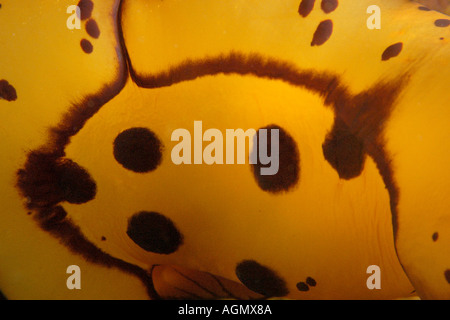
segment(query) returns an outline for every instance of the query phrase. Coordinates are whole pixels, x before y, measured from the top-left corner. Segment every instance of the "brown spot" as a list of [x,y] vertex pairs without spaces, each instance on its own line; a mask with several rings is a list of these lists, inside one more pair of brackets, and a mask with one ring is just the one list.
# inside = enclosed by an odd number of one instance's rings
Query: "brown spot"
[[[257,183],[261,189],[268,192],[277,193],[283,191],[288,191],[297,184],[300,174],[300,155],[296,144],[292,137],[283,129],[275,125],[271,125],[259,129],[254,144],[256,146],[253,151],[257,156],[257,163],[251,165],[252,170]],[[278,171],[274,174],[262,174],[261,169],[269,167],[275,168],[276,154],[275,156],[270,154],[273,143],[277,143],[277,141],[272,141],[272,130],[278,130],[278,147],[279,151],[278,158]],[[268,164],[262,164],[267,163],[267,161],[261,161],[259,151],[263,142],[261,135],[261,129],[266,129],[266,151],[262,153],[271,157],[271,162]]]
[[448,283],[450,284],[450,269],[447,269],[444,273],[444,275]]
[[0,99],[4,99],[8,101],[15,101],[17,98],[17,94],[15,88],[6,80],[0,80]]
[[309,291],[309,286],[304,282],[300,282],[296,284],[297,289],[300,291],[304,292]]
[[300,4],[298,9],[298,13],[303,17],[304,17],[308,16],[313,9],[315,1],[316,0],[302,0]]
[[309,277],[307,277],[306,282],[309,286],[311,286],[315,287],[317,283],[316,282],[313,278]]
[[29,154],[24,169],[18,170],[18,185],[24,197],[28,199],[28,208],[48,208],[60,202],[65,201],[75,204],[79,204],[87,202],[93,199],[96,193],[96,185],[87,171],[77,164],[69,159],[56,157],[55,155],[34,151]]
[[438,240],[438,236],[439,236],[438,232],[434,232],[436,233],[433,233],[432,238],[433,241],[437,241]]
[[313,39],[311,43],[311,46],[319,46],[324,44],[330,37],[332,33],[333,29],[333,24],[332,20],[326,20],[321,22],[320,22],[314,34]]
[[183,238],[173,222],[168,218],[156,212],[152,212],[142,211],[132,216],[128,222],[127,234],[133,242],[146,251],[161,254],[170,254],[176,251],[183,242]]
[[440,37],[440,40],[444,40],[444,37]]
[[427,7],[423,6],[419,6],[418,9],[424,11],[430,11],[432,10]]
[[321,9],[322,7],[323,12],[328,13],[326,14],[333,12],[338,6],[338,0],[322,0],[321,5]]
[[102,241],[106,241],[106,237],[102,236],[101,239]]
[[91,19],[89,20],[88,20],[85,27],[88,34],[92,37],[96,39],[99,37],[100,33],[100,31],[98,25],[95,20]]
[[237,265],[235,272],[240,281],[249,289],[268,297],[281,297],[286,295],[289,293],[285,281],[272,270],[265,266],[264,266],[253,260],[244,260]]
[[394,44],[385,49],[385,50],[382,55],[382,61],[386,61],[390,59],[391,58],[398,56],[402,50],[403,46],[403,43],[401,42]]
[[92,44],[89,40],[85,39],[82,39],[80,43],[80,45],[83,51],[88,54],[92,53],[93,49],[93,45]]
[[324,157],[337,172],[340,178],[348,180],[359,176],[363,170],[365,159],[365,155],[363,142],[358,139],[355,135],[351,133],[347,125],[341,119],[335,119],[335,122],[331,131],[327,135],[325,141],[322,146]]
[[80,19],[83,20],[90,18],[93,10],[94,5],[92,1],[90,0],[80,0],[78,4],[78,6],[80,9]]
[[126,169],[139,173],[145,173],[156,169],[156,167],[162,162],[162,143],[152,131],[146,128],[135,127],[126,130],[122,132],[115,138],[113,152],[115,159]]
[[450,25],[450,20],[448,19],[439,19],[434,22],[435,26],[440,27],[446,27]]

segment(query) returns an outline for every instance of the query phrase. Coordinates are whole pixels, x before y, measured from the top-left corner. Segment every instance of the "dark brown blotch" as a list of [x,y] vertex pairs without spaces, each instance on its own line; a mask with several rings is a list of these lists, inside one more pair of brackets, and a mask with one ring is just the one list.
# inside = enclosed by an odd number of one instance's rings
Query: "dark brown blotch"
[[450,269],[447,269],[444,273],[444,275],[446,279],[446,280],[450,285]]
[[323,154],[328,163],[337,171],[339,178],[348,180],[359,176],[363,170],[366,155],[364,151],[364,147],[363,142],[358,139],[354,134],[352,134],[346,124],[341,119],[337,118],[331,131],[328,133],[322,146]]
[[[257,153],[257,163],[251,165],[252,170],[256,181],[258,185],[262,190],[273,193],[276,193],[290,190],[298,183],[300,175],[300,155],[295,140],[283,129],[276,125],[270,125],[258,130],[254,145],[256,147],[251,151]],[[261,174],[261,169],[274,166],[273,159],[275,157],[270,154],[272,146],[272,130],[278,130],[278,145],[279,149],[278,162],[278,172],[272,175],[265,175]],[[267,155],[272,158],[272,163],[266,164],[261,163],[259,155],[259,148],[262,143],[261,134],[261,129],[266,129],[267,137],[267,145],[266,149]]]
[[313,9],[315,1],[316,0],[302,0],[300,4],[298,9],[298,13],[303,17],[307,17]]
[[317,282],[311,277],[307,277],[306,282],[309,286],[311,286],[315,287],[317,284]]
[[88,40],[87,39],[83,39],[80,41],[80,45],[82,49],[85,53],[89,54],[93,52],[93,47],[92,43]]
[[331,36],[333,29],[333,24],[332,20],[325,20],[321,22],[320,22],[313,36],[313,39],[311,43],[311,46],[319,46],[324,44]]
[[333,12],[338,6],[338,0],[322,0],[321,5],[321,7],[324,13],[328,13],[326,14]]
[[434,24],[436,25],[434,26],[441,27],[446,27],[450,25],[450,20],[448,19],[438,19],[436,20],[435,20]]
[[87,171],[76,163],[69,159],[65,158],[60,158],[54,155],[43,152],[36,151],[29,154],[27,161],[23,169],[18,171],[18,180],[17,185],[28,202],[27,204],[28,208],[48,208],[60,202],[65,201],[75,204],[85,203],[93,199],[96,194],[96,184]]
[[90,0],[80,0],[78,4],[78,6],[80,9],[80,18],[81,20],[85,20],[90,18],[93,10],[94,5],[92,1]]
[[2,79],[1,81],[0,79],[0,98],[9,101],[15,101],[17,98],[17,94],[15,88],[6,80]]
[[419,6],[418,9],[422,11],[430,11],[432,10],[427,7],[423,6]]
[[390,46],[385,49],[382,55],[382,61],[386,61],[399,55],[403,48],[403,43],[401,42],[397,43],[396,43]]
[[40,210],[39,215],[38,213],[39,217],[40,224],[43,229],[48,231],[57,228],[63,223],[67,215],[67,213],[65,209],[61,206],[57,206],[55,207],[51,207]]
[[183,242],[183,237],[173,222],[168,218],[159,213],[153,212],[142,211],[136,214],[135,214],[129,219],[126,233],[134,243],[146,251],[161,254],[170,254],[176,251]]
[[296,285],[297,289],[300,291],[304,292],[309,291],[309,286],[304,282],[298,282]]
[[285,281],[275,272],[269,268],[260,264],[253,260],[244,260],[237,265],[235,272],[239,280],[248,288],[253,291],[268,297],[281,297],[286,295],[289,293]]
[[437,241],[439,236],[438,232],[434,232],[436,233],[433,233],[432,238],[433,241]]
[[113,146],[113,153],[116,160],[126,169],[139,173],[145,173],[156,169],[162,160],[162,152],[163,148],[162,143],[158,138],[154,132],[146,128],[138,127],[134,127],[121,132],[114,141]]
[[85,27],[88,34],[92,37],[96,39],[99,37],[100,33],[100,31],[98,25],[95,20],[91,19],[89,20],[88,20]]

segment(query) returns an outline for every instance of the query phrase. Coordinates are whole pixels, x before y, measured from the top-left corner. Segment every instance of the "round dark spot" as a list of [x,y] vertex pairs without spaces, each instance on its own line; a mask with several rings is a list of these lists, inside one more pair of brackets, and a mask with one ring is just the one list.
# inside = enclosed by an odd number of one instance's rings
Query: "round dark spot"
[[[300,174],[300,155],[296,144],[292,137],[283,129],[276,125],[271,125],[259,129],[254,140],[254,148],[251,153],[257,153],[257,162],[251,165],[252,170],[257,183],[262,190],[274,193],[289,190],[297,184]],[[271,154],[273,148],[275,153],[277,144],[278,146],[278,156]],[[272,134],[275,138],[278,131],[278,145],[276,141],[272,141]],[[265,152],[261,148],[266,145]],[[261,155],[267,159],[263,160]]]
[[260,264],[253,260],[244,260],[238,264],[235,271],[238,278],[247,288],[263,295],[270,297],[280,297],[288,294],[288,290],[285,281],[281,278],[272,270],[267,267]]
[[321,5],[321,9],[322,7],[323,12],[327,13],[327,14],[334,11],[338,6],[338,0],[322,0]]
[[98,25],[95,20],[91,19],[89,20],[88,20],[85,27],[88,34],[92,37],[96,39],[99,37],[100,33],[100,31]]
[[346,125],[343,121],[336,119],[333,128],[327,135],[322,147],[324,157],[337,172],[339,176],[339,178],[348,180],[359,176],[364,169],[365,155],[363,144],[356,136],[351,133]]
[[450,20],[448,19],[438,19],[436,20],[435,20],[434,24],[436,25],[434,26],[441,27],[446,27],[450,25]]
[[444,275],[448,283],[450,284],[450,269],[447,269],[444,273]]
[[423,6],[419,6],[418,9],[424,11],[430,11],[432,10],[427,7]]
[[114,142],[114,157],[125,168],[138,173],[144,173],[154,170],[161,163],[162,157],[162,144],[155,134],[147,128],[135,127],[126,130],[120,133],[116,138]]
[[313,278],[309,277],[307,277],[306,282],[309,286],[314,286],[312,287],[316,286],[317,283],[316,282]]
[[308,16],[313,9],[315,1],[316,0],[302,0],[300,4],[298,9],[298,13],[303,17],[304,17]]
[[176,251],[183,241],[183,237],[171,220],[159,213],[143,211],[132,216],[128,222],[127,234],[138,246],[147,251],[160,254],[170,254]]
[[94,5],[92,1],[90,0],[80,0],[78,4],[78,6],[80,9],[80,19],[83,20],[90,18],[93,10]]
[[82,39],[80,43],[80,45],[82,49],[85,53],[89,54],[93,52],[93,47],[92,43],[88,40],[86,39]]
[[444,40],[444,37],[440,37],[440,40]]
[[101,239],[102,241],[106,241],[106,237],[102,236]]
[[309,286],[304,282],[300,282],[296,284],[296,286],[299,291],[303,291],[304,292],[309,291]]
[[438,236],[439,236],[438,232],[434,232],[436,233],[433,233],[432,238],[433,241],[437,241],[438,240]]
[[15,88],[6,80],[0,80],[0,98],[4,99],[8,101],[15,101],[17,98],[17,94]]
[[311,46],[319,46],[324,44],[330,37],[332,33],[333,29],[333,24],[332,20],[326,20],[321,22],[320,22],[313,36],[313,39],[311,43]]
[[398,56],[402,50],[403,46],[403,43],[401,42],[394,44],[385,49],[382,55],[382,61],[386,61],[390,59],[391,58]]

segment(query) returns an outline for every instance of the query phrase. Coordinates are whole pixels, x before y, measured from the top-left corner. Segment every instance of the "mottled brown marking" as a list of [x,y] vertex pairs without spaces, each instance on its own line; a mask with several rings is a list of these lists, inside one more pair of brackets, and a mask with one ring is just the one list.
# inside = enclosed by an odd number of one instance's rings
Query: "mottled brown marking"
[[268,167],[274,164],[272,163],[265,165],[261,164],[259,157],[259,151],[255,149],[253,152],[258,152],[258,159],[256,164],[252,164],[251,167],[253,174],[258,185],[262,190],[273,193],[278,193],[284,191],[289,191],[298,183],[300,174],[300,155],[295,140],[283,129],[276,125],[270,125],[259,129],[257,133],[257,141],[255,145],[260,146],[261,144],[260,135],[261,129],[267,129],[267,153],[270,153],[271,147],[273,142],[271,138],[271,130],[274,129],[278,130],[279,138],[278,144],[279,148],[279,168],[277,173],[273,175],[261,175],[261,168]]
[[450,20],[448,19],[438,19],[436,20],[435,20],[434,24],[436,25],[434,26],[441,27],[446,27],[450,25]]
[[307,17],[313,9],[315,1],[316,0],[302,0],[300,4],[298,9],[298,13],[303,17]]
[[338,0],[322,0],[321,5],[321,7],[324,13],[328,13],[326,14],[333,12],[338,6]]
[[92,1],[90,0],[80,0],[78,4],[78,6],[80,9],[80,19],[83,20],[89,19],[91,17],[94,5]]
[[339,176],[339,178],[348,180],[359,176],[363,171],[365,159],[365,155],[363,142],[350,132],[348,126],[339,118],[335,120],[332,130],[327,135],[322,147],[324,157],[337,172]]
[[0,79],[0,99],[4,99],[8,101],[15,101],[17,98],[17,94],[15,88],[6,80],[2,79],[1,81]]
[[98,25],[95,20],[91,19],[89,20],[88,20],[85,27],[88,34],[92,37],[96,39],[99,38],[100,34],[100,31]]
[[88,40],[87,39],[83,39],[80,41],[80,45],[82,49],[85,53],[89,54],[93,52],[93,47],[92,43]]
[[[384,142],[381,135],[383,126],[389,116],[396,98],[408,77],[404,75],[397,80],[389,83],[379,83],[373,87],[357,95],[350,94],[337,75],[316,72],[315,70],[300,70],[294,65],[286,61],[259,56],[234,53],[192,61],[185,61],[162,72],[143,76],[133,70],[131,61],[126,52],[122,51],[130,66],[129,71],[133,81],[139,86],[149,88],[158,88],[171,85],[179,82],[193,80],[207,75],[232,74],[249,75],[267,79],[276,79],[316,93],[324,99],[325,105],[330,107],[364,143],[368,155],[372,157],[377,165],[390,196],[394,233],[397,232],[397,214],[398,190],[394,179],[389,157],[384,150]],[[120,92],[124,86],[128,75],[125,65],[119,63],[118,76],[95,93],[81,98],[79,102],[71,106],[58,124],[50,129],[50,136],[46,145],[39,149],[29,153],[28,157],[35,152],[45,153],[57,157],[65,157],[64,149],[71,139],[98,110]],[[147,288],[149,296],[153,299],[160,298],[153,285],[151,272],[113,257],[103,252],[85,238],[78,227],[69,219],[63,219],[57,226],[48,231],[76,254],[80,254],[89,261],[109,267],[113,266],[139,277]],[[39,223],[43,211],[55,206],[47,204],[46,208],[36,208],[34,216]],[[124,49],[124,42],[119,25],[120,44]],[[17,172],[19,181],[24,170],[22,169]],[[120,16],[122,2],[119,2],[119,22]],[[367,132],[363,129],[365,125],[369,125]]]
[[321,22],[320,22],[313,36],[313,39],[311,43],[311,46],[319,46],[324,44],[330,37],[332,33],[333,29],[333,24],[332,20],[325,20]]
[[96,193],[96,185],[87,171],[74,162],[69,159],[57,157],[53,154],[36,151],[33,151],[28,157],[25,167],[18,172],[18,186],[22,192],[23,196],[28,199],[27,207],[31,209],[38,208],[48,208],[60,202],[65,201],[75,204],[79,204],[87,202],[93,199]]
[[269,268],[260,264],[253,260],[244,260],[237,265],[235,272],[239,280],[249,289],[268,297],[281,297],[286,295],[289,293],[285,281],[275,272]]

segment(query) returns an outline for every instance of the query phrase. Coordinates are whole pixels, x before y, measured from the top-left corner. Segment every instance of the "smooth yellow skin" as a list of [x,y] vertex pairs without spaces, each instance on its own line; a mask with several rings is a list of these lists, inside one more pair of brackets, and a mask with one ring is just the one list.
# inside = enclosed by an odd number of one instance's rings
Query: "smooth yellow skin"
[[[63,204],[70,217],[90,241],[108,254],[146,269],[155,264],[175,264],[239,281],[234,273],[236,263],[245,259],[253,259],[276,270],[286,281],[292,299],[388,299],[408,297],[413,290],[422,298],[450,299],[450,285],[443,276],[444,270],[450,269],[449,242],[450,221],[447,194],[450,189],[448,162],[450,133],[448,127],[450,28],[435,28],[433,21],[447,16],[434,12],[422,12],[410,1],[341,1],[334,12],[325,15],[320,9],[319,0],[309,17],[303,18],[296,12],[300,1],[134,1],[123,2],[122,23],[124,41],[134,72],[139,76],[158,74],[189,59],[193,60],[235,52],[246,54],[256,53],[291,63],[300,69],[337,74],[353,95],[365,90],[382,80],[391,81],[408,73],[409,79],[385,128],[384,135],[400,193],[398,212],[399,227],[395,243],[388,194],[373,159],[367,158],[363,173],[350,181],[342,180],[323,158],[322,144],[333,123],[333,112],[316,93],[278,81],[235,75],[209,76],[156,89],[141,88],[129,79],[123,89],[91,118],[66,148],[67,156],[88,170],[97,183],[98,191],[95,199],[83,205]],[[118,3],[113,1],[96,2],[93,14],[101,30],[100,38],[92,41],[95,50],[88,56],[80,51],[79,40],[88,37],[83,30],[68,30],[65,26],[69,1],[55,5],[13,2],[0,8],[0,37],[6,44],[0,59],[0,77],[15,85],[19,98],[15,103],[0,100],[1,134],[0,288],[9,299],[149,298],[139,280],[114,268],[110,269],[84,261],[82,256],[74,255],[38,227],[29,216],[15,186],[15,173],[24,163],[27,152],[47,143],[47,129],[57,124],[72,103],[121,81],[119,72],[126,62],[120,51],[114,17]],[[293,191],[280,195],[265,194],[257,187],[248,165],[195,165],[175,166],[169,159],[174,142],[170,141],[171,132],[179,127],[193,131],[193,120],[203,120],[203,129],[258,128],[276,122],[296,140],[301,158],[301,180]],[[165,145],[162,164],[153,172],[143,175],[124,170],[112,157],[112,140],[123,130],[137,126],[150,127]],[[134,213],[143,210],[158,211],[171,218],[183,232],[185,243],[176,253],[166,256],[145,252],[126,236],[127,219]],[[333,34],[323,46],[311,47],[311,40],[319,21],[333,19]],[[82,290],[68,290],[65,285],[67,265],[78,264],[82,271]],[[381,8],[382,26],[380,30],[366,29],[367,7],[375,4]],[[374,264],[381,267],[382,290],[368,290],[366,268]],[[401,41],[405,44],[400,56],[381,62],[381,55],[388,46]],[[307,292],[299,292],[294,285],[311,275],[319,284]],[[433,243],[431,235],[439,231],[439,240]],[[171,279],[155,279],[159,286]]]

